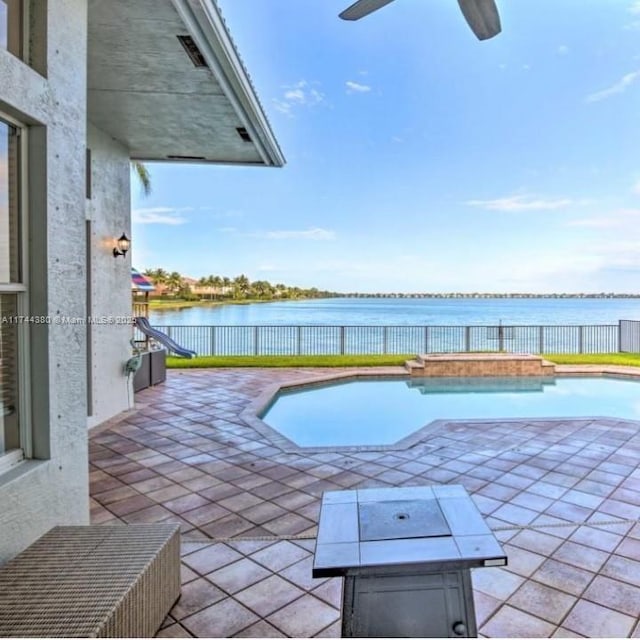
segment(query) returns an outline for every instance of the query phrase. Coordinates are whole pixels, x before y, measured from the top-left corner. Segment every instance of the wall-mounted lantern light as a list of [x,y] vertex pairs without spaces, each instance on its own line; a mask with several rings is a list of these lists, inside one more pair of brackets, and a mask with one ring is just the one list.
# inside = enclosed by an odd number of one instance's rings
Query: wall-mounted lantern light
[[129,249],[131,242],[124,232],[117,241],[117,246],[113,248],[113,253],[114,257],[125,256]]

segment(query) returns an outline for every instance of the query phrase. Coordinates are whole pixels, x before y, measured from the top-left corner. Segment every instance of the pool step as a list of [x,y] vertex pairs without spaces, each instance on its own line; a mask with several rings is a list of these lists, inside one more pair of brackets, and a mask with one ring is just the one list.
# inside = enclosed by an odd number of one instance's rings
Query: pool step
[[512,376],[551,376],[555,374],[555,365],[540,356],[529,354],[495,353],[448,353],[446,354],[418,354],[414,360],[405,361],[405,367],[411,376],[449,376],[453,377]]

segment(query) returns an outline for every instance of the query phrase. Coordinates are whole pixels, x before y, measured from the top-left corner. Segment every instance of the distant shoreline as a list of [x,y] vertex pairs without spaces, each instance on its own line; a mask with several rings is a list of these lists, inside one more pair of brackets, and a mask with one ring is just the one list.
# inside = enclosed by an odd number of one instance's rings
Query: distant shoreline
[[193,301],[179,300],[150,300],[150,310],[158,311],[169,310],[176,310],[197,307],[213,307],[227,305],[265,304],[276,302],[297,302],[318,299],[472,299],[640,299],[640,293],[636,294],[626,293],[622,294],[610,293],[549,293],[545,294],[525,293],[387,293],[374,294],[354,293],[352,294],[336,294],[328,296],[311,298],[307,297],[290,298],[254,299],[237,300],[227,299],[210,300],[206,299]]
[[197,300],[190,300],[190,301],[178,299],[174,301],[172,300],[155,300],[151,299],[149,302],[149,308],[152,310],[175,310],[184,308],[201,307],[213,307],[227,305],[238,305],[259,304],[282,301],[278,299],[261,300],[257,299],[235,300],[231,299],[221,300],[211,300],[207,299]]
[[640,293],[544,293],[540,294],[534,293],[452,293],[379,293],[369,294],[361,293],[339,294],[332,297],[345,298],[418,298],[463,299],[503,299],[507,298],[524,299],[541,299],[545,298],[558,299],[631,299],[640,298]]

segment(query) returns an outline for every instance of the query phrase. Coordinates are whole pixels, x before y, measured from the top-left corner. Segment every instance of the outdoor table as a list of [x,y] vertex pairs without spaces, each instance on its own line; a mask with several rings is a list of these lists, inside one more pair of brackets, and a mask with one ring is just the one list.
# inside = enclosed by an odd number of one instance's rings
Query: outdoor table
[[344,576],[342,619],[342,637],[473,637],[477,635],[470,569],[476,567],[504,566],[508,562],[503,550],[462,485],[441,485],[399,488],[387,488],[325,492],[322,501],[312,577]]

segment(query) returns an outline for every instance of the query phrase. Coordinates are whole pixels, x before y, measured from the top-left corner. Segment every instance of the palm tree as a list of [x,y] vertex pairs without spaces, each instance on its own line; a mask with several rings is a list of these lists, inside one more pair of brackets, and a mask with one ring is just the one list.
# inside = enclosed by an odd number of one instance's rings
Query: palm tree
[[229,277],[225,276],[222,279],[223,295],[228,295],[229,289],[231,286],[231,281]]
[[174,294],[181,288],[182,284],[182,277],[179,273],[174,271],[174,272],[170,273],[166,281],[167,288]]
[[168,274],[165,270],[161,268],[155,269],[148,269],[143,272],[145,276],[148,276],[152,280],[154,284],[158,285],[162,285],[166,284],[168,278]]
[[139,161],[135,160],[131,162],[131,167],[139,182],[142,189],[142,191],[145,196],[149,196],[151,192],[151,179],[149,171],[146,165]]
[[210,286],[214,289],[216,296],[220,293],[220,289],[222,285],[222,278],[219,276],[210,276],[209,279]]
[[251,287],[250,282],[246,275],[242,274],[233,279],[233,297],[236,299],[242,299],[246,298],[249,292]]
[[197,284],[202,290],[202,291],[199,298],[204,299],[205,293],[204,289],[210,286],[210,276],[208,277],[202,277],[198,279]]
[[280,298],[284,298],[288,297],[288,291],[286,285],[285,285],[281,283],[277,283],[274,288],[275,288],[275,295]]
[[274,289],[272,285],[267,281],[255,281],[250,285],[253,291],[257,298],[264,299],[272,297]]

